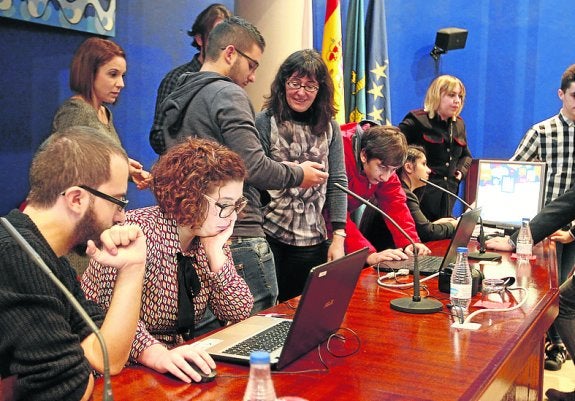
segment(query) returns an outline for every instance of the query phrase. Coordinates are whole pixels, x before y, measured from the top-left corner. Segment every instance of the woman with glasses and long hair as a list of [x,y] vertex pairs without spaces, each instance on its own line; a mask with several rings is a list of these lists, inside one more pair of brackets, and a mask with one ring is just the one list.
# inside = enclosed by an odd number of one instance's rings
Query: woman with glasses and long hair
[[[184,341],[194,337],[195,324],[201,320],[208,306],[220,321],[236,322],[249,317],[253,304],[253,297],[246,283],[236,272],[228,243],[238,216],[247,203],[242,193],[246,171],[242,158],[224,146],[208,140],[187,138],[184,142],[169,149],[152,168],[152,187],[158,206],[126,211],[126,222],[140,226],[147,238],[146,270],[139,323],[130,355],[130,360],[164,373],[168,372],[186,382],[200,381],[200,375],[190,365],[190,361],[206,374],[216,367],[208,353],[191,346],[175,347]],[[87,297],[108,309],[116,278],[116,270],[92,262],[82,277],[82,285]]]
[[[270,158],[284,163],[298,164],[308,161],[321,163],[329,174],[329,178],[319,185],[311,188],[295,188],[268,190],[271,200],[264,209],[264,229],[275,259],[280,302],[301,294],[309,272],[312,267],[343,256],[347,202],[345,193],[334,187],[335,182],[347,187],[343,155],[342,139],[339,125],[335,122],[334,87],[326,66],[318,52],[308,49],[294,52],[281,65],[271,85],[271,93],[266,99],[263,111],[256,116],[256,123],[263,146]],[[334,234],[332,239],[328,239],[328,228],[322,214],[325,205],[329,211],[330,221]]]
[[[460,182],[465,179],[472,160],[468,144],[465,124],[460,114],[464,106],[466,92],[465,87],[459,79],[450,75],[441,75],[434,79],[427,90],[423,108],[409,112],[398,126],[406,137],[408,144],[420,145],[425,149],[431,171],[429,181],[453,193],[458,194]],[[425,215],[432,221],[444,217],[451,217],[455,198],[432,186],[426,186],[417,194],[421,201],[421,208]]]
[[420,178],[428,180],[431,171],[427,164],[425,149],[418,145],[412,145],[408,147],[406,160],[403,165],[397,172],[400,179],[402,187],[406,195],[406,202],[415,223],[417,232],[422,242],[451,238],[455,230],[457,224],[457,220],[451,217],[444,217],[432,222],[424,214],[421,209],[419,200],[413,191],[426,185]]
[[[124,80],[127,67],[125,52],[119,45],[107,39],[93,37],[84,41],[78,48],[73,57],[70,70],[70,89],[74,92],[73,96],[60,105],[53,119],[51,133],[56,132],[72,126],[88,126],[99,130],[120,144],[120,139],[114,125],[112,113],[108,105],[115,104],[125,84]],[[129,158],[130,168],[130,177],[139,189],[147,189],[149,182],[149,174],[138,161]]]

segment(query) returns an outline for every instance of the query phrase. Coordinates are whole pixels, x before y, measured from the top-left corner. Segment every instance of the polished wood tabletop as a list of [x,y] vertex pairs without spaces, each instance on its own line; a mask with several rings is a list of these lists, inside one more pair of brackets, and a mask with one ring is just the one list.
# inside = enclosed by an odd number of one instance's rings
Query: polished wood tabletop
[[[534,248],[537,259],[517,274],[518,282],[527,287],[528,299],[521,308],[509,312],[481,314],[472,320],[482,325],[477,331],[451,328],[453,320],[445,306],[442,312],[430,314],[412,314],[391,310],[389,301],[406,295],[380,287],[377,283],[377,271],[367,267],[362,273],[342,326],[356,333],[357,337],[347,330],[340,330],[345,340],[333,339],[329,342],[330,354],[325,343],[320,346],[321,355],[329,369],[324,368],[315,349],[273,376],[277,397],[298,396],[308,400],[502,400],[541,400],[543,373],[543,336],[558,312],[557,271],[554,244],[546,240]],[[188,384],[141,366],[124,368],[123,372],[111,379],[115,400],[241,400],[247,383],[249,367],[219,362],[215,381],[204,384]],[[425,282],[431,295],[447,305],[449,295],[439,292],[436,278]],[[274,312],[292,314],[296,299],[269,309]],[[501,253],[504,257],[497,267],[515,270],[516,264],[509,253]],[[442,255],[448,244],[447,240],[428,243],[434,254]],[[101,400],[102,380],[97,379],[93,400]],[[473,303],[482,298],[480,293],[474,297]]]

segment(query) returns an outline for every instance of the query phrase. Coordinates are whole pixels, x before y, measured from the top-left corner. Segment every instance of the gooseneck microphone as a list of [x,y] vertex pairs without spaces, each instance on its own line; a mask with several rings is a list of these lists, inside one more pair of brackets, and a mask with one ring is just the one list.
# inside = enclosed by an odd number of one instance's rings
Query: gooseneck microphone
[[113,397],[111,383],[108,351],[103,337],[100,330],[80,304],[61,281],[57,278],[40,256],[15,228],[6,218],[2,217],[0,221],[7,231],[39,267],[62,292],[76,311],[91,329],[100,343],[103,358],[104,378],[104,382],[103,401],[112,401]]
[[406,297],[395,299],[390,302],[391,308],[398,311],[409,313],[420,314],[433,313],[441,311],[442,307],[442,303],[436,299],[428,298],[422,298],[420,292],[420,276],[419,271],[417,249],[413,240],[392,218],[372,203],[339,184],[335,182],[334,186],[356,199],[363,204],[373,209],[382,215],[394,225],[411,244],[413,246],[414,260],[414,267],[413,272],[414,278],[414,282],[413,286],[414,292],[412,297]]
[[[479,234],[477,238],[479,245],[479,252],[472,252],[468,254],[468,258],[479,260],[497,260],[501,259],[501,255],[491,252],[486,252],[484,229],[483,221],[481,216],[479,216]],[[432,186],[455,198],[461,202],[465,206],[470,209],[475,209],[471,205],[466,202],[460,197],[444,188],[423,178],[419,178],[420,181]]]

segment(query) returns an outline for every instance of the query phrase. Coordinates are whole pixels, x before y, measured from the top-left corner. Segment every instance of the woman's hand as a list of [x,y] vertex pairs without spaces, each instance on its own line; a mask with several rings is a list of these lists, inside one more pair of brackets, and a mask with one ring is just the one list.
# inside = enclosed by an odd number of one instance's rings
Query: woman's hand
[[170,373],[186,383],[191,383],[192,381],[199,382],[201,378],[200,374],[191,366],[190,362],[207,375],[216,368],[216,364],[207,352],[199,348],[192,345],[183,345],[169,350],[160,344],[154,344],[144,350],[138,359],[139,362],[161,373]]
[[152,180],[152,175],[147,171],[143,170],[143,165],[137,161],[133,159],[129,158],[129,173],[132,180],[136,185],[139,190],[146,189],[150,187]]
[[209,265],[212,272],[216,273],[220,271],[226,262],[227,258],[224,252],[223,247],[232,235],[235,223],[234,219],[226,229],[213,236],[205,237],[201,237],[200,241],[205,250]]
[[344,242],[345,238],[334,234],[331,245],[328,247],[327,260],[329,262],[340,258],[345,255],[344,246]]

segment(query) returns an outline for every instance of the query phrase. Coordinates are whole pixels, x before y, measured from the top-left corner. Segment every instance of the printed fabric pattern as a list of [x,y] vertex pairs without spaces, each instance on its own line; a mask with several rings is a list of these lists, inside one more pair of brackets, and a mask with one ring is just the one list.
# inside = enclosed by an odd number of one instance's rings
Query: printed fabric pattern
[[[286,244],[297,246],[310,246],[319,244],[327,239],[327,231],[322,212],[326,199],[327,183],[310,188],[303,188],[297,187],[278,190],[268,190],[271,200],[264,210],[264,229],[266,234]],[[273,160],[295,164],[299,164],[305,161],[311,161],[324,164],[326,171],[329,171],[328,153],[333,134],[331,123],[327,132],[315,136],[311,131],[310,126],[293,121],[287,121],[278,126],[275,117],[271,117],[271,142],[270,153]]]

